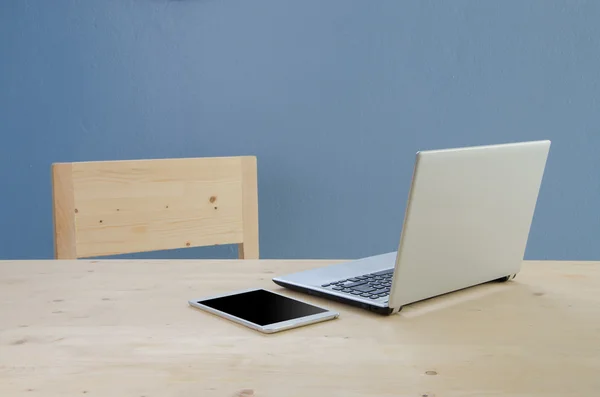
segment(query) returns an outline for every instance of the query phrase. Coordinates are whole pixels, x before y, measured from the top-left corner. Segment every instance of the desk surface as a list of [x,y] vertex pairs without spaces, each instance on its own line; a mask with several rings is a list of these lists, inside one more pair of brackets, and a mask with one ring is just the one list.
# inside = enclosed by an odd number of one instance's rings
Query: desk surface
[[[591,396],[600,394],[600,262],[527,262],[515,281],[503,284],[487,284],[408,306],[398,315],[384,317],[348,306],[283,290],[269,280],[275,275],[325,265],[328,261],[0,261],[0,396],[111,396],[156,397],[179,396],[234,396],[242,389],[253,389],[255,397],[357,396]],[[264,287],[300,297],[340,311],[340,319],[267,336],[187,306],[187,299],[249,287]]]

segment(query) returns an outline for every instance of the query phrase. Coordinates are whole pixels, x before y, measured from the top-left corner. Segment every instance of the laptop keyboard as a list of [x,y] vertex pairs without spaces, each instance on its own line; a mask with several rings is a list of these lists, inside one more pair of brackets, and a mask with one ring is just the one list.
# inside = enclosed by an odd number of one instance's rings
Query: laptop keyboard
[[330,283],[324,284],[320,287],[328,288],[340,292],[372,299],[377,299],[387,297],[389,296],[393,274],[393,269],[378,272],[341,280]]

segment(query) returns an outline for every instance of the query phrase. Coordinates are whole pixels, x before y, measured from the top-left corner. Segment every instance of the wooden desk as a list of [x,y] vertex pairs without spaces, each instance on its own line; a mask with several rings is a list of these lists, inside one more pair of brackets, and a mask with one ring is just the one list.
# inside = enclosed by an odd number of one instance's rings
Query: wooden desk
[[264,261],[0,261],[0,396],[74,396],[183,397],[232,396],[242,389],[253,389],[257,397],[357,396],[597,396],[600,392],[600,263],[566,262],[527,262],[515,282],[486,285],[412,305],[396,316],[382,317],[359,309],[304,295],[297,295],[341,312],[340,319],[267,336],[187,306],[187,299],[249,287],[262,287],[283,291],[269,280],[275,275],[324,265],[333,261]]

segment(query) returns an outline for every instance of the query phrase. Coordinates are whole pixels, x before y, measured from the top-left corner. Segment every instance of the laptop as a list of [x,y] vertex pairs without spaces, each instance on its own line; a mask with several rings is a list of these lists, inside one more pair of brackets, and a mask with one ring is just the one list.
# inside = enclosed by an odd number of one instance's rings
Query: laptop
[[381,314],[397,313],[405,305],[492,281],[509,281],[520,271],[550,147],[551,141],[535,141],[494,145],[424,151],[417,153],[398,251],[275,277],[273,281],[280,286],[360,307]]

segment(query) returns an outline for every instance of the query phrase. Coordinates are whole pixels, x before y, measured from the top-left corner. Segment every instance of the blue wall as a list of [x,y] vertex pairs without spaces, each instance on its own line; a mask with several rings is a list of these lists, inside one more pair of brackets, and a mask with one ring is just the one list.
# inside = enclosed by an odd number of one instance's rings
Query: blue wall
[[[256,154],[259,159],[260,227],[263,258],[352,258],[396,249],[416,150],[550,138],[553,145],[527,252],[527,258],[600,259],[600,1],[539,1],[201,0],[28,0],[2,0],[0,7],[0,258],[49,258],[52,254],[50,163],[61,161]],[[144,255],[148,257],[232,257],[234,248],[210,248]]]

